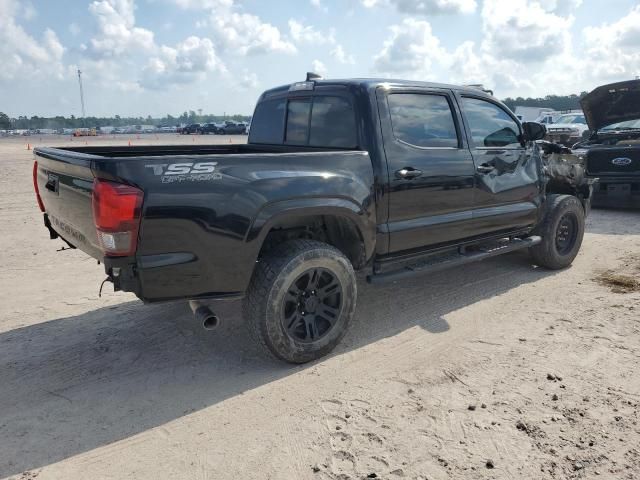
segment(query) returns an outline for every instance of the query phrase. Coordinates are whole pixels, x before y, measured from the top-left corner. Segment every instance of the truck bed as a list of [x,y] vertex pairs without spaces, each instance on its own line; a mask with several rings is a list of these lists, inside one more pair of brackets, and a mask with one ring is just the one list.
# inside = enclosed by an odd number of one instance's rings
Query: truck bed
[[141,157],[174,156],[221,155],[241,154],[274,153],[316,152],[333,151],[345,151],[344,149],[311,147],[288,145],[228,144],[214,144],[210,145],[161,145],[139,146],[91,146],[48,148],[37,148],[39,153],[52,152],[57,156],[67,156],[72,157],[76,154],[89,155],[110,158]]
[[[260,240],[271,219],[282,211],[293,211],[303,203],[307,209],[317,201],[327,212],[327,204],[365,218],[371,235],[366,242],[375,245],[375,212],[371,189],[374,182],[371,161],[366,151],[288,146],[230,144],[224,145],[167,146],[35,148],[37,165],[36,179],[45,210],[45,222],[56,235],[109,266],[117,266],[123,273],[121,287],[148,301],[228,295],[244,291],[259,252]],[[99,247],[92,209],[92,192],[95,178],[133,186],[144,192],[141,220],[135,256],[130,258],[108,258]]]

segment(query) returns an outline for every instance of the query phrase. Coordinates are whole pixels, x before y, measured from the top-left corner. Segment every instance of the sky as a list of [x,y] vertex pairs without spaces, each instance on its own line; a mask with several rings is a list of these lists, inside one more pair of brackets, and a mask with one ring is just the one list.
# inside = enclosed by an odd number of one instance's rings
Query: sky
[[203,113],[251,114],[258,96],[264,89],[305,79],[306,71],[314,71],[328,78],[371,77],[415,79],[458,84],[482,83],[499,97],[581,93],[602,84],[640,77],[640,0],[92,0],[0,0],[0,110],[12,116],[81,115],[77,70],[82,71],[87,116],[161,116],[201,109]]

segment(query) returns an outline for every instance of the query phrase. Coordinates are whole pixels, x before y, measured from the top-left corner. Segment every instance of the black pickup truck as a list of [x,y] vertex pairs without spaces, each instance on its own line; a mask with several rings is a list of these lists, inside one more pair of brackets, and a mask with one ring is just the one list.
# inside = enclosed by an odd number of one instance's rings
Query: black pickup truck
[[130,291],[146,302],[187,299],[207,327],[218,321],[203,300],[243,297],[244,317],[260,343],[278,358],[297,363],[307,362],[331,351],[344,335],[356,308],[356,270],[365,270],[370,283],[389,281],[457,266],[520,249],[529,249],[534,263],[554,270],[569,266],[580,249],[592,186],[550,173],[536,141],[545,135],[542,124],[520,123],[504,105],[479,89],[419,82],[361,79],[309,80],[265,91],[257,103],[247,144],[110,147],[36,148],[33,174],[36,193],[51,238],[60,238],[101,261],[116,290]]

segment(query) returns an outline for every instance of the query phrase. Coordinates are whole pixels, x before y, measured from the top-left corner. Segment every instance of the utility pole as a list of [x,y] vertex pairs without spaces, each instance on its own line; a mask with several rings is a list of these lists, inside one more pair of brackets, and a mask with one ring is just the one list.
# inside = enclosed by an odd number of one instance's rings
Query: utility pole
[[81,76],[82,72],[79,68],[77,72],[78,74],[79,86],[80,92],[81,108],[82,112],[83,124],[85,123],[85,115],[86,117],[85,111],[85,107],[83,89],[82,81]]

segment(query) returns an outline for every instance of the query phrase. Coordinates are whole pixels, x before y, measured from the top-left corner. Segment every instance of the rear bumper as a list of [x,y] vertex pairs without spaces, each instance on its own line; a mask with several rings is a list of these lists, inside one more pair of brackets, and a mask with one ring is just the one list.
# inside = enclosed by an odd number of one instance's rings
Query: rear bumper
[[[203,299],[221,300],[226,299],[239,299],[244,296],[244,292],[238,291],[210,291],[201,279],[201,273],[194,261],[195,257],[191,254],[181,253],[160,254],[135,257],[108,257],[94,256],[98,261],[103,263],[105,272],[109,281],[113,283],[115,291],[131,292],[146,303],[151,303],[178,300]],[[44,223],[48,230],[51,239],[60,238],[72,248],[78,248],[63,235],[59,233],[51,223],[48,215],[44,214]]]
[[593,194],[592,203],[593,207],[640,208],[640,178],[636,177],[609,178],[601,176],[599,181],[595,186]]
[[202,281],[199,289],[192,287],[187,291],[183,288],[184,282],[182,276],[186,265],[192,262],[190,254],[179,254],[153,255],[136,257],[104,257],[104,264],[105,272],[114,285],[115,291],[124,291],[133,293],[145,303],[152,303],[176,300],[205,299],[237,299],[244,297],[244,292],[220,292],[203,290]]

